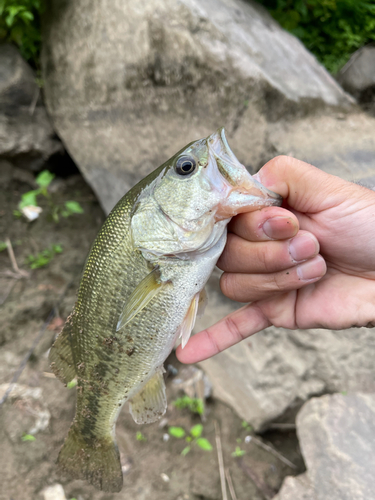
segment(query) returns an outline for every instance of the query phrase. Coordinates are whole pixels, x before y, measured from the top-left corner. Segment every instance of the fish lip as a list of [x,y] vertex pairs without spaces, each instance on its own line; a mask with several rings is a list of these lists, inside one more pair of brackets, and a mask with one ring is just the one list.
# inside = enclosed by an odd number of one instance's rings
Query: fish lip
[[[224,127],[220,127],[217,131],[212,134],[207,138],[207,142],[210,152],[216,160],[230,163],[234,167],[242,169],[248,173],[247,182],[252,182],[251,190],[258,190],[261,194],[260,198],[264,199],[265,203],[265,206],[281,206],[283,200],[282,196],[270,190],[264,186],[255,178],[249,174],[245,166],[241,164],[229,146],[226,136]],[[225,179],[228,184],[231,184],[232,189],[248,194],[250,186],[243,186],[236,184],[232,184],[229,179]]]

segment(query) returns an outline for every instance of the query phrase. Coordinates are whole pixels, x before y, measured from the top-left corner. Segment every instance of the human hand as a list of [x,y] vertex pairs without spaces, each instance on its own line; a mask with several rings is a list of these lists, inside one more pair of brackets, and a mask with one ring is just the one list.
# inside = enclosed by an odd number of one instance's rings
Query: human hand
[[180,361],[186,363],[196,362],[212,356],[251,335],[271,325],[292,329],[320,328],[343,329],[355,326],[373,326],[375,322],[375,192],[325,173],[310,165],[289,157],[276,157],[265,165],[258,173],[257,177],[263,185],[283,196],[285,208],[271,207],[237,216],[230,223],[227,245],[217,265],[224,271],[220,283],[223,293],[233,300],[251,303],[224,318],[216,324],[192,337],[184,349],[178,348],[177,355]]

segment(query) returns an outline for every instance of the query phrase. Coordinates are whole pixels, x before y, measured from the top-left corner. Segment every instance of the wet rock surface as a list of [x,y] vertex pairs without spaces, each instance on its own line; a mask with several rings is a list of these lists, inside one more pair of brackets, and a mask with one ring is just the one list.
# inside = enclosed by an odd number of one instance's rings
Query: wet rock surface
[[110,10],[104,2],[93,3],[87,0],[71,0],[62,3],[58,1],[49,2],[44,20],[43,74],[47,107],[57,132],[84,175],[97,194],[107,213],[122,195],[139,180],[189,142],[208,135],[225,124],[231,146],[240,160],[253,171],[276,152],[268,138],[268,125],[282,117],[308,114],[327,107],[351,108],[353,101],[297,39],[281,28],[262,7],[255,3],[238,0],[185,0],[176,3],[172,0],[131,1],[114,5]]
[[375,489],[375,477],[373,472],[375,467],[375,394],[335,394],[312,399],[303,406],[297,417],[297,430],[303,455],[307,466],[307,472],[295,478],[286,478],[281,490],[274,500],[293,500],[297,498],[307,500],[363,500],[373,498]]

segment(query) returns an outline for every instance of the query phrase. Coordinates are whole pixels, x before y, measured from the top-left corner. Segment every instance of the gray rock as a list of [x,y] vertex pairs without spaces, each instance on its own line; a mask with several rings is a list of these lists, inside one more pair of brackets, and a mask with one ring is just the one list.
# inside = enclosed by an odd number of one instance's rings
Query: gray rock
[[375,394],[353,394],[345,396],[340,394],[335,394],[312,399],[304,405],[297,417],[297,431],[303,456],[307,467],[307,472],[301,476],[287,478],[278,494],[273,500],[293,500],[297,499],[316,500],[368,500],[374,498],[375,486]]
[[286,115],[304,114],[322,107],[350,107],[353,101],[297,39],[285,31],[256,3],[237,0],[132,0],[114,3],[110,9],[104,1],[93,2],[87,0],[53,0],[47,4],[44,27],[43,71],[47,106],[57,131],[77,164],[96,192],[107,213],[122,195],[143,176],[160,164],[191,140],[206,136],[221,125],[226,126],[232,147],[245,165],[256,168],[274,152],[267,139],[267,123]]
[[[208,360],[200,363],[200,367],[206,372],[213,386],[213,395],[233,407],[241,418],[249,422],[257,431],[265,428],[269,422],[278,419],[288,409],[299,405],[313,396],[328,392],[351,391],[375,392],[375,367],[373,362],[375,355],[375,338],[373,330],[364,328],[335,331],[318,329],[310,330],[289,330],[271,327],[255,335]],[[220,292],[217,272],[211,278],[208,291],[209,300],[205,315],[197,322],[196,331],[206,328],[241,305],[226,299]]]
[[342,68],[337,77],[337,79],[340,83],[348,92],[352,93],[355,97],[360,98],[365,91],[371,87],[375,87],[375,44],[370,44],[356,51],[352,56],[346,65]]
[[0,47],[0,156],[11,159],[13,163],[23,166],[27,164],[29,168],[36,170],[53,154],[62,150],[62,145],[55,135],[41,101],[39,88],[36,83],[34,73],[27,63],[23,60],[18,51],[14,46],[3,43]]

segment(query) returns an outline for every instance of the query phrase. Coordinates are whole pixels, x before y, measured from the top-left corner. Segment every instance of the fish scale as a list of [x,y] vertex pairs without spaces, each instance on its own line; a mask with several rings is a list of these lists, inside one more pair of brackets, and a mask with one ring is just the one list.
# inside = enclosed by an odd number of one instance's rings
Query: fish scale
[[77,377],[77,403],[76,414],[58,459],[59,466],[63,473],[73,478],[86,479],[98,488],[107,491],[120,491],[122,484],[121,464],[115,438],[115,425],[119,412],[126,401],[130,401],[130,412],[137,423],[153,422],[165,412],[167,405],[163,375],[163,364],[180,335],[184,347],[194,325],[200,295],[225,245],[227,224],[232,216],[241,211],[280,204],[282,198],[260,186],[237,160],[227,144],[224,131],[220,131],[206,138],[189,144],[129,191],[112,210],[95,240],[87,260],[74,309],[50,351],[51,366],[57,377],[65,383]]

